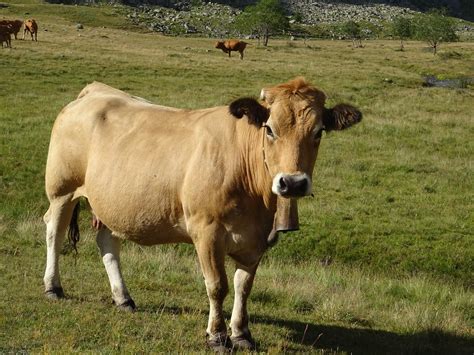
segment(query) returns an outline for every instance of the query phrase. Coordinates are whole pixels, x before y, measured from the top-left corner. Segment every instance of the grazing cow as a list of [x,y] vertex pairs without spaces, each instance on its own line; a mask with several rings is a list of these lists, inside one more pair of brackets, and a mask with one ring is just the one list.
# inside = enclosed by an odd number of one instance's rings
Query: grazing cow
[[27,32],[29,32],[32,40],[37,41],[37,37],[38,27],[37,22],[33,19],[28,19],[24,21],[24,28],[23,39],[25,39],[25,36]]
[[17,35],[20,30],[23,23],[21,20],[0,20],[0,26],[6,25],[10,25],[11,27],[11,34],[13,34],[15,38],[16,39],[17,39]]
[[242,41],[236,40],[228,40],[224,41],[217,41],[215,45],[215,48],[222,49],[223,52],[228,53],[229,57],[231,57],[231,52],[234,51],[238,51],[240,54],[240,59],[242,60],[247,43]]
[[[260,102],[250,98],[241,98],[226,106],[195,110],[178,109],[159,106],[97,82],[85,87],[76,100],[67,105],[56,119],[52,132],[46,169],[46,191],[51,205],[44,217],[47,228],[47,260],[44,282],[47,297],[56,299],[64,296],[59,274],[58,259],[69,223],[70,237],[75,243],[79,239],[77,219],[80,197],[85,197],[103,226],[98,230],[97,241],[109,279],[114,303],[123,309],[132,310],[136,307],[122,278],[119,255],[122,238],[144,245],[167,243],[194,243],[203,274],[210,304],[207,332],[209,345],[215,350],[224,350],[226,346],[253,349],[255,344],[248,328],[247,299],[251,290],[256,270],[263,254],[275,241],[277,232],[298,229],[296,198],[311,195],[313,169],[323,131],[342,130],[360,121],[363,115],[353,106],[342,104],[325,109],[325,94],[299,77],[289,82],[262,90]],[[236,263],[234,281],[235,299],[230,323],[231,335],[228,339],[223,312],[223,301],[229,291],[224,261],[228,254]]]
[[4,46],[4,41],[6,44],[7,49],[9,46],[11,49],[11,33],[12,29],[10,25],[0,25],[0,42],[2,45],[2,49]]

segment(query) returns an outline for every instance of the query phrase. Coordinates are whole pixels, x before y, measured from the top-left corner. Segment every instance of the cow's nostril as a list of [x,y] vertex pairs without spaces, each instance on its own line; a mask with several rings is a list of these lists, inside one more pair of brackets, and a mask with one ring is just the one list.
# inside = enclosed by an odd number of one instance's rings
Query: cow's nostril
[[308,183],[307,179],[300,180],[302,181],[297,182],[295,188],[299,193],[304,194],[306,193],[308,185]]
[[289,189],[288,183],[287,182],[284,177],[281,177],[279,181],[280,192],[283,193],[287,193]]

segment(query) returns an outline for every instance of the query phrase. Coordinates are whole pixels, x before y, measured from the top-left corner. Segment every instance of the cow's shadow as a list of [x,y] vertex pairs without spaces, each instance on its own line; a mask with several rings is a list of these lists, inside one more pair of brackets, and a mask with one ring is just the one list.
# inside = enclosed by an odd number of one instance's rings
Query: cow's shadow
[[[464,354],[474,354],[474,337],[465,337],[436,330],[407,334],[399,334],[391,332],[366,328],[349,328],[345,327],[271,318],[257,315],[252,321],[258,323],[270,324],[289,329],[289,340],[293,343],[309,346],[316,350],[322,350],[330,352],[339,351],[346,352],[350,354]],[[288,351],[298,351],[289,345]]]
[[[266,324],[288,329],[289,338],[288,347],[281,351],[290,352],[307,351],[308,346],[317,351],[332,353],[336,351],[352,354],[446,354],[452,355],[457,354],[474,354],[474,337],[465,337],[437,330],[406,334],[399,334],[392,332],[367,328],[351,328],[332,325],[316,324],[308,322],[282,319],[269,317],[258,314],[250,318],[252,324]],[[150,306],[140,307],[143,312],[164,312],[172,314],[195,313],[207,316],[207,310],[190,307],[180,307],[160,304]],[[263,346],[259,346],[257,337],[257,350],[264,351]],[[291,344],[303,344],[304,348],[296,346]],[[225,312],[226,319],[230,319],[230,314]]]

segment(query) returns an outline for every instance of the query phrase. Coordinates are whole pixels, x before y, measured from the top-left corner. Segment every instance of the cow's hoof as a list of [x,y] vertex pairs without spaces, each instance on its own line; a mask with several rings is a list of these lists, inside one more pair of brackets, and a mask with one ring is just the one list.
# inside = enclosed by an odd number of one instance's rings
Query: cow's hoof
[[117,305],[117,309],[123,311],[130,312],[134,312],[136,308],[136,306],[133,300],[131,299],[128,300],[121,304]]
[[229,353],[231,350],[232,345],[230,340],[226,333],[224,333],[213,337],[212,338],[207,335],[207,344],[211,350],[212,350],[217,353]]
[[48,299],[53,300],[57,300],[65,297],[64,292],[62,287],[54,287],[51,289],[49,289],[45,291],[45,295]]
[[249,334],[248,336],[242,335],[244,336],[235,337],[231,337],[232,347],[234,349],[252,351],[256,350],[256,347],[255,342],[251,336]]

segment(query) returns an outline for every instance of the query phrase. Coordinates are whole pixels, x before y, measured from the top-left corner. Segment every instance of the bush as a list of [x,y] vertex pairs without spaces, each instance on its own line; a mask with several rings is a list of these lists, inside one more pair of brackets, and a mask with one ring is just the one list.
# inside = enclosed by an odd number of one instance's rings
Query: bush
[[263,39],[263,45],[267,46],[269,37],[274,34],[283,32],[289,28],[289,23],[283,8],[278,0],[261,0],[255,5],[247,6],[244,11],[237,17],[236,24],[237,29],[254,34]]
[[400,42],[400,50],[404,51],[404,46],[403,41],[413,36],[413,23],[411,19],[406,17],[399,17],[394,19],[392,23],[391,29],[391,33],[394,37],[399,38]]
[[415,38],[427,42],[433,50],[434,55],[437,53],[437,49],[442,42],[452,42],[457,40],[458,38],[455,31],[456,29],[456,25],[453,18],[446,16],[445,11],[433,10],[428,13],[419,15],[415,19]]

